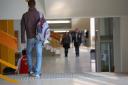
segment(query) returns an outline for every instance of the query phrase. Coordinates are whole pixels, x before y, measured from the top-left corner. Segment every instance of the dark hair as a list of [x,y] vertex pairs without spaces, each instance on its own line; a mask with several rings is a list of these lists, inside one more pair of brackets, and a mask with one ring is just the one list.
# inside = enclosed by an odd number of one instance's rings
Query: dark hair
[[35,7],[36,3],[35,0],[30,0],[28,1],[28,5],[31,9],[31,7]]
[[23,50],[22,51],[22,55],[26,55],[26,49],[25,49]]

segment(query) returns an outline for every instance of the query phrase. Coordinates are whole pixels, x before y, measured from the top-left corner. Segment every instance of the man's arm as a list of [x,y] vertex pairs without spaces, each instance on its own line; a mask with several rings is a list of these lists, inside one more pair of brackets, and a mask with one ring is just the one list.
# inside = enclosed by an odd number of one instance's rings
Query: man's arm
[[25,29],[25,23],[24,16],[23,14],[21,21],[21,43],[25,43],[25,31],[26,27]]

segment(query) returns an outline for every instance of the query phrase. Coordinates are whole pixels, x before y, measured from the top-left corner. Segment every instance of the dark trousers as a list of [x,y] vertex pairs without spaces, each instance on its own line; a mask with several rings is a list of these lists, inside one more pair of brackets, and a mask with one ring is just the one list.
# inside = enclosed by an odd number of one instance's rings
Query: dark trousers
[[74,42],[75,50],[77,58],[79,55],[79,50],[80,42]]
[[75,46],[76,57],[77,56],[79,56],[79,46]]
[[69,56],[68,55],[68,48],[64,48],[65,50],[65,57]]

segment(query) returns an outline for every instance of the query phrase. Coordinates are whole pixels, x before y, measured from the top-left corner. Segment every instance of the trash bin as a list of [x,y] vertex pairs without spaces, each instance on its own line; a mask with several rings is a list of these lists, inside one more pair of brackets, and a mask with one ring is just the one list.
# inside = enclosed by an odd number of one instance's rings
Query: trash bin
[[92,59],[95,60],[96,58],[96,54],[95,49],[91,49],[90,51],[91,61]]

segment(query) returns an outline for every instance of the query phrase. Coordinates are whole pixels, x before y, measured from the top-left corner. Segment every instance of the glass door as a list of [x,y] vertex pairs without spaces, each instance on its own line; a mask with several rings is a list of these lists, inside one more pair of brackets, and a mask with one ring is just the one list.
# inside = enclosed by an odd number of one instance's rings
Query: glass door
[[102,72],[109,72],[113,71],[113,65],[114,61],[113,56],[113,18],[98,18],[96,21],[96,25],[97,23],[96,28],[96,55],[97,71]]

